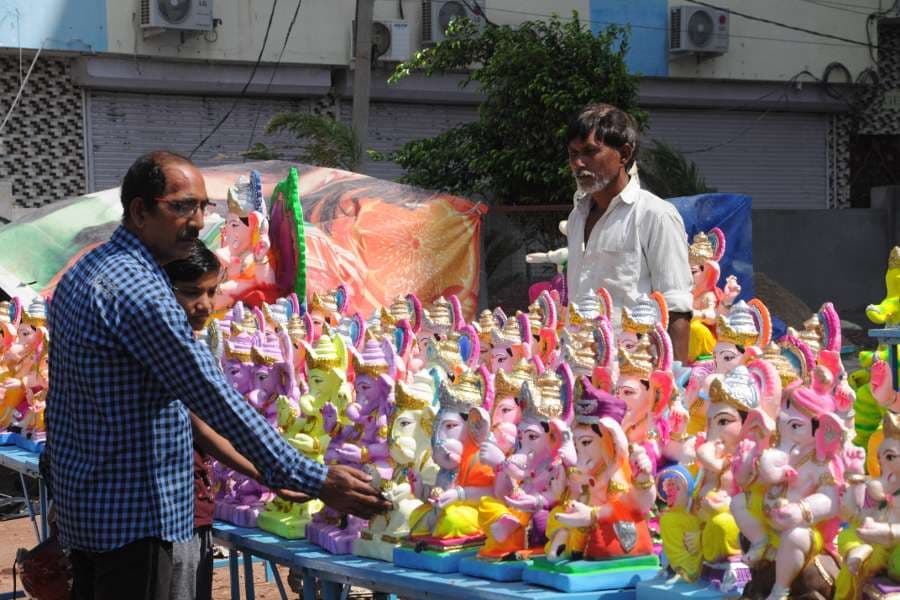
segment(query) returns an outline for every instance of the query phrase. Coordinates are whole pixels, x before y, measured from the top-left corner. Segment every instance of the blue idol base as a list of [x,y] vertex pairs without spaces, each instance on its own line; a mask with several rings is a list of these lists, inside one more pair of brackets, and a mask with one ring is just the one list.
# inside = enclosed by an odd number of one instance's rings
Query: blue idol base
[[658,600],[693,599],[699,600],[710,599],[733,599],[740,598],[741,593],[737,591],[730,593],[723,593],[718,586],[702,580],[696,583],[690,583],[680,580],[669,584],[670,576],[667,574],[649,581],[643,581],[638,583],[635,588],[636,594],[636,600]]
[[459,570],[461,573],[481,578],[501,582],[515,582],[522,580],[522,574],[526,566],[530,565],[531,561],[518,560],[512,561],[488,561],[480,559],[476,557],[465,558],[460,561]]
[[476,556],[478,548],[440,552],[425,550],[418,552],[411,548],[399,547],[394,550],[394,562],[397,566],[443,574],[455,573],[459,571],[459,566],[462,559]]
[[29,452],[40,453],[43,451],[45,444],[45,439],[30,439],[20,434],[15,434],[15,439],[14,444],[18,447]]
[[18,434],[11,432],[0,432],[0,446],[15,445]]
[[653,556],[597,561],[561,561],[553,564],[543,558],[537,559],[523,571],[523,581],[569,593],[627,589],[633,589],[636,584],[642,581],[650,580],[657,576],[660,568],[658,558]]

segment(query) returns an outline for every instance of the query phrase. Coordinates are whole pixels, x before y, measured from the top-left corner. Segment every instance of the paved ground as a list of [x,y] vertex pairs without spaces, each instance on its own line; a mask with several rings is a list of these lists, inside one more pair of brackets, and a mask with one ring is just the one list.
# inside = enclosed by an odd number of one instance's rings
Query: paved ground
[[[0,594],[12,591],[12,568],[17,549],[21,547],[30,548],[36,544],[34,530],[28,517],[13,520],[0,522]],[[254,565],[254,580],[256,592],[256,598],[260,600],[276,600],[280,598],[275,582],[265,583],[263,565]],[[230,596],[230,591],[227,567],[216,570],[214,577],[214,599],[219,600],[227,600]],[[288,568],[279,568],[285,587],[288,587]],[[296,599],[298,595],[289,591],[289,598]],[[243,587],[243,577],[241,583]]]

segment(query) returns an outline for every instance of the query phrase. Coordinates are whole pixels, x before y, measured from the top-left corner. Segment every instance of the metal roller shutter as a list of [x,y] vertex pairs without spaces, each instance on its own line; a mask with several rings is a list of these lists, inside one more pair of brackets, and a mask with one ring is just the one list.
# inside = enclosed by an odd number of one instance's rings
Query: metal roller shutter
[[[829,115],[822,113],[755,112],[710,110],[650,109],[650,126],[644,137],[645,143],[652,138],[658,138],[675,146],[696,163],[709,186],[721,191],[752,195],[754,208],[788,208],[827,209],[827,138]],[[692,152],[699,149],[709,149],[702,152]]]
[[[434,105],[414,103],[384,102],[371,102],[370,110],[367,147],[383,153],[388,153],[398,149],[405,143],[413,140],[433,137],[460,124],[477,120],[477,107],[473,105]],[[380,178],[392,180],[402,175],[403,170],[394,163],[368,161],[365,167],[366,174]],[[341,120],[349,124],[352,120],[352,102],[348,100],[341,103]]]
[[[208,97],[108,92],[90,92],[89,97],[88,145],[93,190],[118,186],[133,160],[143,153],[158,149],[165,149],[187,154],[208,134],[232,105],[234,97]],[[275,150],[295,155],[299,152],[297,141],[291,135],[266,136],[263,132],[271,116],[280,111],[310,111],[313,103],[311,99],[283,100],[245,98],[240,100],[227,121],[193,158],[201,165],[242,161],[252,136],[253,142],[262,142]]]

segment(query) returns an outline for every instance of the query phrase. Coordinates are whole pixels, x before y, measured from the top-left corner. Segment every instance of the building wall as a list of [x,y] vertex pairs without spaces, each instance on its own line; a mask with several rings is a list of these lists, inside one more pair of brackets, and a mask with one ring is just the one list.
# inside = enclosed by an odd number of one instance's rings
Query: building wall
[[[590,12],[591,26],[596,30],[610,23],[632,23],[632,40],[629,62],[635,71],[647,75],[697,78],[785,81],[805,70],[820,78],[830,63],[839,62],[846,66],[854,78],[864,69],[873,65],[867,47],[811,35],[736,16],[731,17],[729,51],[722,56],[699,59],[692,55],[670,61],[665,50],[668,37],[668,12],[672,7],[691,4],[683,0],[591,0]],[[866,16],[891,5],[883,0],[856,0],[852,3],[823,3],[794,0],[715,0],[712,4],[781,23],[859,41],[866,42]],[[877,34],[872,26],[873,41]]]
[[[22,207],[34,207],[85,192],[85,170],[82,92],[73,85],[70,75],[70,61],[42,54],[36,63],[18,104],[0,137],[0,182],[10,182],[15,205]],[[5,115],[20,85],[18,56],[0,55],[0,115]],[[31,56],[25,56],[26,66],[31,62]]]
[[[144,39],[137,20],[137,2],[118,0],[107,4],[107,16],[109,31],[108,52],[185,59],[255,61],[259,53],[272,5],[271,0],[215,2],[214,16],[222,20],[215,34],[193,34],[183,37],[176,31]],[[351,23],[355,13],[355,0],[303,0],[296,25],[293,30],[282,61],[286,64],[348,65],[351,57],[350,48]],[[487,0],[488,18],[499,24],[514,24],[533,18],[533,14],[548,14],[552,12],[568,17],[574,9],[587,18],[587,0],[555,0],[551,2],[539,0]],[[375,19],[400,19],[401,7],[404,18],[409,21],[414,51],[420,49],[422,2],[418,0],[375,0],[373,12]],[[264,62],[276,62],[296,5],[295,1],[279,2],[263,57]]]
[[[105,51],[107,43],[106,20],[106,0],[0,0],[0,47],[35,49],[43,47],[45,49],[93,52]],[[123,0],[112,0],[113,4]]]

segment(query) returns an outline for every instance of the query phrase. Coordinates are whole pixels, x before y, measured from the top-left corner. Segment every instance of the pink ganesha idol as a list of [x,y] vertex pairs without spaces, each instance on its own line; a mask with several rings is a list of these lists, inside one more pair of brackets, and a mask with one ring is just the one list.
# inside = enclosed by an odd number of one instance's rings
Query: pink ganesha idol
[[[549,511],[557,505],[566,488],[565,464],[575,465],[575,454],[571,439],[573,379],[568,366],[561,366],[558,374],[548,370],[536,379],[525,379],[518,388],[517,399],[522,411],[522,417],[518,429],[519,436],[517,448],[502,464],[497,476],[494,495],[482,497],[479,507],[479,518],[487,539],[484,547],[479,551],[478,558],[487,561],[524,559],[534,554],[542,554],[546,539],[545,532]],[[495,578],[488,571],[485,576]]]
[[[325,464],[346,464],[357,468],[377,471],[377,480],[390,480],[392,473],[392,465],[388,443],[388,419],[393,409],[394,397],[395,356],[390,341],[379,342],[370,336],[361,353],[349,348],[353,360],[355,400],[346,407],[344,415],[351,425],[340,427],[331,440],[325,454]],[[307,539],[333,554],[347,554],[351,552],[355,541],[367,525],[366,521],[350,515],[342,515],[327,507],[314,516],[307,528]],[[325,428],[333,427],[337,417],[334,406],[328,405],[322,410],[333,412],[325,421]]]
[[47,302],[38,296],[25,307],[19,298],[13,298],[9,305],[10,323],[3,324],[6,349],[2,357],[2,368],[0,378],[0,431],[11,424],[17,424],[21,429],[22,436],[18,442],[29,450],[37,450],[44,437],[44,401],[48,385],[48,351],[49,337],[47,327]]
[[720,262],[725,253],[726,245],[724,233],[718,228],[713,228],[708,233],[698,232],[689,247],[689,260],[693,281],[693,311],[691,324],[689,362],[693,363],[699,358],[711,355],[716,342],[715,333],[717,315],[726,313],[741,292],[741,288],[735,276],[728,276],[724,290],[717,287],[721,272]]
[[[672,370],[672,352],[670,339],[662,324],[658,322],[651,331],[641,335],[636,346],[630,351],[620,345],[618,353],[618,376],[615,380],[615,395],[629,407],[622,424],[629,443],[643,446],[655,469],[664,457],[677,460],[681,457],[684,427],[687,421],[687,414],[677,398]],[[612,373],[605,372],[609,367],[598,370],[596,378],[601,381],[612,381]]]
[[220,234],[221,246],[216,253],[226,272],[226,280],[222,283],[216,302],[216,309],[226,308],[241,300],[258,306],[263,300],[274,302],[278,295],[275,270],[269,259],[270,241],[269,237],[267,209],[263,198],[261,181],[258,173],[253,170],[249,178],[241,176],[235,185],[229,188],[227,196],[228,213]]
[[726,315],[718,315],[716,329],[717,337],[712,360],[695,364],[691,371],[691,375],[685,390],[685,402],[690,414],[690,421],[687,428],[688,435],[696,435],[703,431],[706,422],[704,401],[708,398],[710,383],[714,374],[724,375],[740,364],[746,365],[762,355],[763,349],[770,343],[772,327],[770,314],[766,306],[759,299],[754,299],[747,303],[739,301],[733,305]]
[[[752,578],[744,590],[744,597],[772,600],[791,598],[832,597],[836,571],[834,540],[839,530],[839,499],[843,484],[844,466],[859,456],[848,456],[844,450],[845,431],[836,411],[833,397],[796,384],[784,391],[775,431],[767,430],[764,417],[757,411],[751,411],[746,426],[750,430],[739,445],[733,467],[735,483],[745,492],[734,496],[731,511],[750,547],[745,557],[752,570]],[[755,420],[759,426],[749,426]]]
[[551,511],[547,527],[546,558],[537,558],[523,573],[523,580],[567,592],[580,592],[628,589],[637,581],[654,577],[659,570],[659,560],[653,553],[653,544],[648,524],[648,515],[657,498],[652,464],[642,446],[629,443],[621,424],[627,409],[622,400],[592,386],[586,378],[581,378],[580,392],[576,395],[574,423],[572,427],[576,462],[567,471],[567,487],[559,505]]

